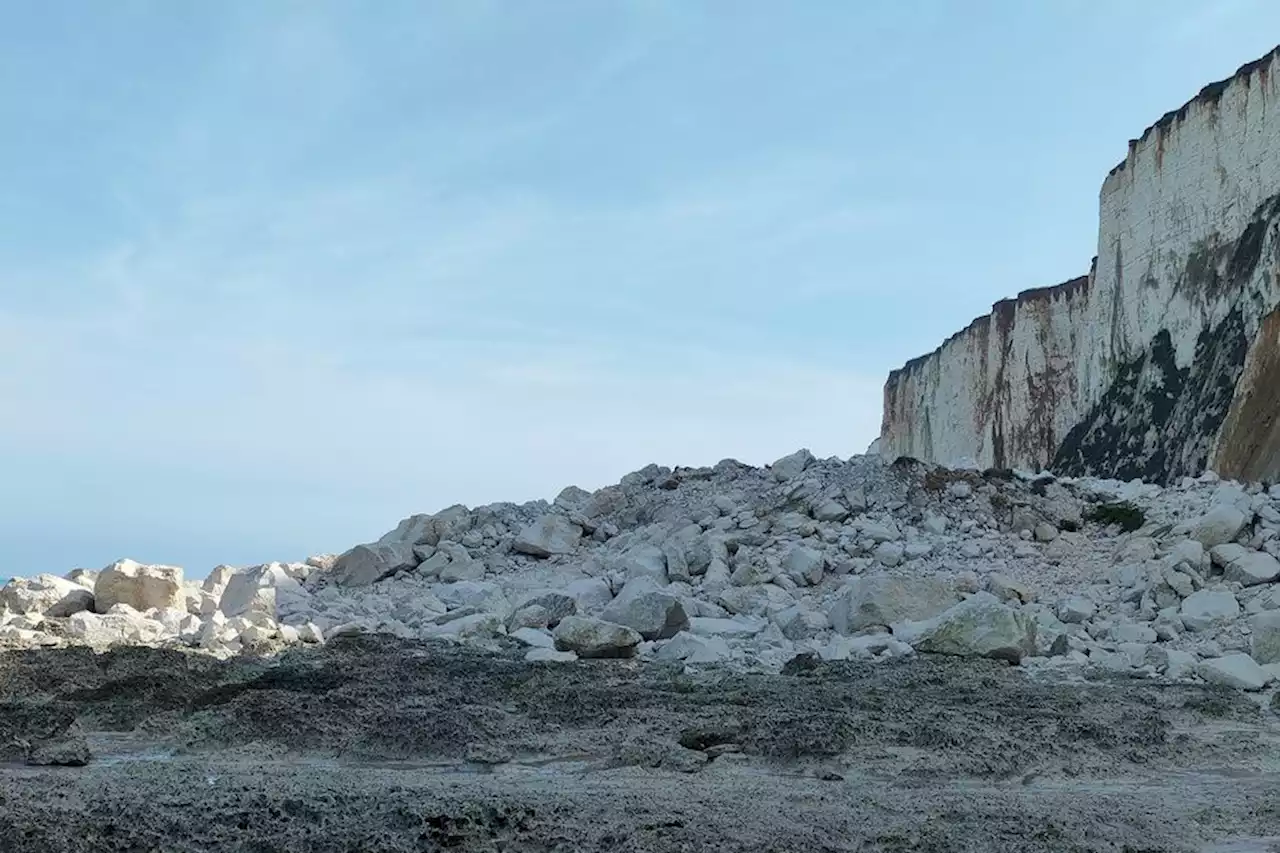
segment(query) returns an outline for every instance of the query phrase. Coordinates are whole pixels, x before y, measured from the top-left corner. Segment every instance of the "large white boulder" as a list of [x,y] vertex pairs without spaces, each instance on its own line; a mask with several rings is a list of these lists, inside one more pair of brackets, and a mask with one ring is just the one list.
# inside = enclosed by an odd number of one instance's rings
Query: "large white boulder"
[[1195,670],[1205,681],[1248,691],[1260,691],[1273,680],[1271,675],[1248,654],[1238,653],[1201,661]]
[[1240,509],[1228,504],[1220,504],[1213,507],[1203,515],[1190,522],[1189,529],[1190,537],[1210,549],[1230,542],[1236,538],[1247,522],[1246,516]]
[[628,582],[600,616],[605,620],[634,629],[646,640],[668,639],[689,627],[689,618],[679,598],[661,589],[650,578],[640,577]]
[[840,590],[828,611],[831,627],[840,634],[854,634],[875,626],[888,626],[898,622],[924,620],[938,615],[956,603],[957,597],[951,585],[940,578],[923,577],[907,578],[889,575],[870,575],[856,578]]
[[562,620],[553,632],[556,649],[563,651],[572,651],[584,658],[610,658],[629,657],[635,654],[636,648],[642,640],[641,635],[631,628],[591,617],[571,616]]
[[1204,631],[1233,622],[1240,613],[1239,603],[1234,594],[1225,590],[1217,590],[1203,589],[1183,599],[1178,612],[1186,630],[1197,632]]
[[6,609],[15,614],[37,613],[49,617],[65,617],[84,610],[92,609],[94,605],[94,596],[92,591],[77,583],[49,574],[42,574],[29,578],[13,578],[0,589],[0,612]]
[[122,559],[100,571],[94,588],[95,610],[99,613],[105,613],[118,604],[125,604],[140,612],[154,608],[186,610],[183,570],[179,567],[159,565],[144,565],[129,559]]
[[1280,561],[1266,552],[1249,551],[1226,564],[1223,575],[1227,581],[1239,582],[1244,586],[1254,586],[1273,581],[1280,576]]
[[917,634],[911,644],[917,651],[966,657],[988,657],[1019,663],[1023,657],[1033,655],[1035,651],[1035,621],[1024,612],[1001,603],[995,596],[985,592],[979,592],[968,599],[955,605],[933,619],[928,627]]
[[793,479],[803,473],[816,459],[806,447],[795,452],[779,459],[770,466],[771,473],[776,480],[783,481]]
[[579,525],[573,523],[563,516],[555,514],[547,514],[525,527],[514,540],[512,547],[516,552],[542,558],[558,554],[570,554],[576,549],[581,539],[583,531]]
[[357,545],[338,557],[330,571],[334,582],[340,586],[351,587],[367,586],[401,571],[414,568],[419,563],[412,544],[405,542],[379,543]]
[[278,562],[251,568],[232,575],[223,592],[219,604],[219,610],[230,618],[251,612],[264,613],[274,620],[278,620],[305,607],[310,597],[304,587]]

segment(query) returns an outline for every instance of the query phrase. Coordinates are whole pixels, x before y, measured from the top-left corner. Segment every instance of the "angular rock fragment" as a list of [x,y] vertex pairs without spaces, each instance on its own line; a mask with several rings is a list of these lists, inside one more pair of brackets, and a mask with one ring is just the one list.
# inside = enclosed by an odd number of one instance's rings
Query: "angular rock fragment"
[[555,514],[547,514],[525,527],[517,536],[512,544],[512,549],[519,553],[541,558],[546,558],[554,555],[571,553],[577,548],[583,532],[580,526],[571,522],[563,516]]

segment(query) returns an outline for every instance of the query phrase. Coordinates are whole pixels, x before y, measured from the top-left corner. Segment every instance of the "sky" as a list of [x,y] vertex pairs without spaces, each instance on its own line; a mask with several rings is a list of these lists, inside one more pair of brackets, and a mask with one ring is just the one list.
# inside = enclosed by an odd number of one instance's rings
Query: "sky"
[[858,0],[456,0],[271,0],[8,3],[0,33],[0,158],[8,165],[0,185],[0,576],[100,567],[122,557],[179,565],[198,578],[217,565],[300,559],[374,539],[408,515],[463,504],[550,499],[566,484],[595,489],[649,463],[704,465],[729,457],[760,465],[804,446],[821,456],[861,454],[877,435],[886,372],[937,344],[1003,297],[1084,274],[1095,251],[1099,186],[1142,128],[1280,41],[1280,5],[1266,0]]

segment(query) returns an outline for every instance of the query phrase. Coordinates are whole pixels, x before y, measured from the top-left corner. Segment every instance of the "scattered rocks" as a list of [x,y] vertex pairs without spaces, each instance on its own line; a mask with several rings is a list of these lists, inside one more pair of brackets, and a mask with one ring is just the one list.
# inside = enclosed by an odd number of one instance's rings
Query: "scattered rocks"
[[567,488],[552,503],[500,504],[410,516],[376,542],[297,563],[272,563],[240,570],[219,565],[202,581],[185,582],[181,569],[122,560],[104,570],[18,579],[0,588],[0,644],[13,646],[153,644],[186,647],[221,656],[272,653],[288,645],[364,632],[522,650],[531,662],[568,663],[579,658],[624,657],[774,670],[806,653],[818,660],[880,660],[920,653],[998,658],[1067,674],[1089,665],[1134,675],[1254,684],[1257,676],[1237,658],[1243,654],[1262,667],[1280,666],[1280,495],[1201,479],[1162,489],[1144,484],[944,469],[865,457],[820,460],[801,450],[762,470],[730,461],[702,469],[645,467],[596,492]]

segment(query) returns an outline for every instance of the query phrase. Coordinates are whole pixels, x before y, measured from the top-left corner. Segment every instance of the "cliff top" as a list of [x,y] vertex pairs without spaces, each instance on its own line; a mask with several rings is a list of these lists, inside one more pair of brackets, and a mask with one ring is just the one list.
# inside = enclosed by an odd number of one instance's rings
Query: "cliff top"
[[1158,120],[1146,128],[1140,137],[1128,141],[1129,155],[1108,173],[1110,177],[1124,170],[1132,153],[1136,147],[1147,140],[1153,133],[1165,130],[1186,118],[1192,106],[1196,104],[1216,104],[1230,85],[1238,80],[1246,81],[1256,72],[1266,68],[1274,60],[1280,56],[1280,44],[1265,55],[1241,66],[1229,77],[1209,84],[1203,87],[1198,94],[1176,109],[1166,113]]

